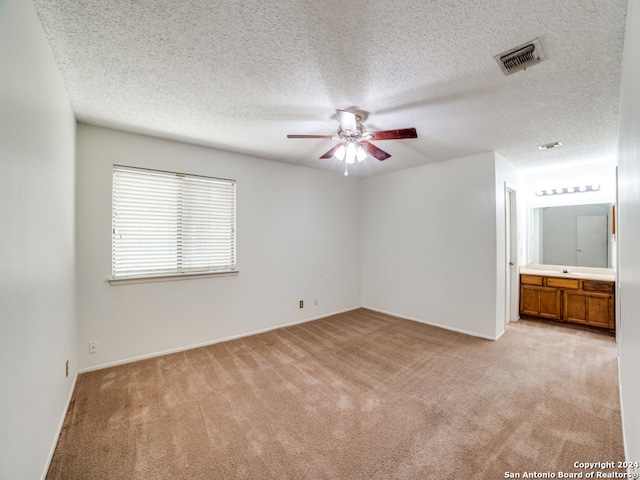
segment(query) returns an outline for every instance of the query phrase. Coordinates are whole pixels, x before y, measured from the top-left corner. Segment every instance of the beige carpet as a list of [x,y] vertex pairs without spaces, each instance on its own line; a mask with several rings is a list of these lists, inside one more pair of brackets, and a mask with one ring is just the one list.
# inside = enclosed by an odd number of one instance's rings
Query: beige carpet
[[469,479],[505,479],[505,472],[586,472],[573,463],[623,460],[615,339],[609,334],[568,328],[550,323],[523,321],[510,325],[506,334],[496,343],[362,309],[233,341],[80,375],[47,479]]

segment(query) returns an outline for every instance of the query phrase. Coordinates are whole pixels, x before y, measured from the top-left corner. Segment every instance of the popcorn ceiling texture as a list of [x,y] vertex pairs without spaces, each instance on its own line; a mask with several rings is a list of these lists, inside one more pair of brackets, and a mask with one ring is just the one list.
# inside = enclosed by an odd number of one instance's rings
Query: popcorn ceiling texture
[[[338,161],[317,159],[336,143],[331,140],[286,139],[286,134],[335,134],[335,108],[353,108],[365,112],[365,126],[370,130],[416,127],[419,139],[377,143],[393,156],[384,162],[369,160],[353,168],[355,174],[368,175],[495,150],[519,168],[609,160],[616,155],[620,70],[627,0],[540,0],[535,2],[507,0],[383,1],[340,1],[280,0],[274,3],[257,0],[33,0],[65,82],[77,119],[83,122],[186,141],[283,162],[341,171]],[[509,77],[502,74],[493,56],[539,36],[547,60]],[[563,141],[563,148],[540,152],[536,146],[558,140]]]

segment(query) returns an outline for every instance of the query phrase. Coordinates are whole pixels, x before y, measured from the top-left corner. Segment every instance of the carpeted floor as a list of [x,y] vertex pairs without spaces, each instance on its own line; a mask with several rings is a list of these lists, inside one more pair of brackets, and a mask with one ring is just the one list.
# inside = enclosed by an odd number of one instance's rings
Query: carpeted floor
[[498,342],[483,340],[360,308],[350,312],[245,338],[80,375],[47,478],[51,480],[169,479],[496,479],[526,472],[588,472],[574,462],[624,461],[619,404],[616,345],[610,334],[568,328],[555,324],[524,320],[512,325]]

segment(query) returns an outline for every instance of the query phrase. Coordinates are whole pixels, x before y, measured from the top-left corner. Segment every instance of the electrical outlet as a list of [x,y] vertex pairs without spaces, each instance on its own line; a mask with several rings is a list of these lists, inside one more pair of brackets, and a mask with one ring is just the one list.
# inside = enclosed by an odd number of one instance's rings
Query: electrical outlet
[[301,308],[301,310],[304,306],[304,302],[305,301],[301,300],[299,302],[299,308]]
[[66,360],[65,372],[65,376],[68,377],[69,375],[69,360]]
[[89,352],[90,354],[94,354],[98,352],[98,346],[97,341],[90,341],[89,344]]

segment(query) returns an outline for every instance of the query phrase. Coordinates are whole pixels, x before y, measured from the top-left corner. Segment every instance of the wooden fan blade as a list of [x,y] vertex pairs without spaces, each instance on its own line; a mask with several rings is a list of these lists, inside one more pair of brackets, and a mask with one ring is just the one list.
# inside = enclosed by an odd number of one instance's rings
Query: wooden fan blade
[[392,156],[391,155],[372,144],[366,141],[361,141],[360,143],[366,152],[370,155],[376,158],[381,161],[382,161]]
[[335,137],[332,135],[287,135],[287,138],[324,138],[331,139]]
[[323,159],[332,157],[336,151],[342,144],[343,143],[339,143],[319,158]]
[[336,110],[338,120],[341,126],[343,131],[357,132],[357,122],[356,115],[352,112],[341,110]]
[[402,139],[417,138],[417,133],[415,128],[405,128],[407,129],[385,130],[386,131],[367,132],[373,134],[372,140],[385,140]]

